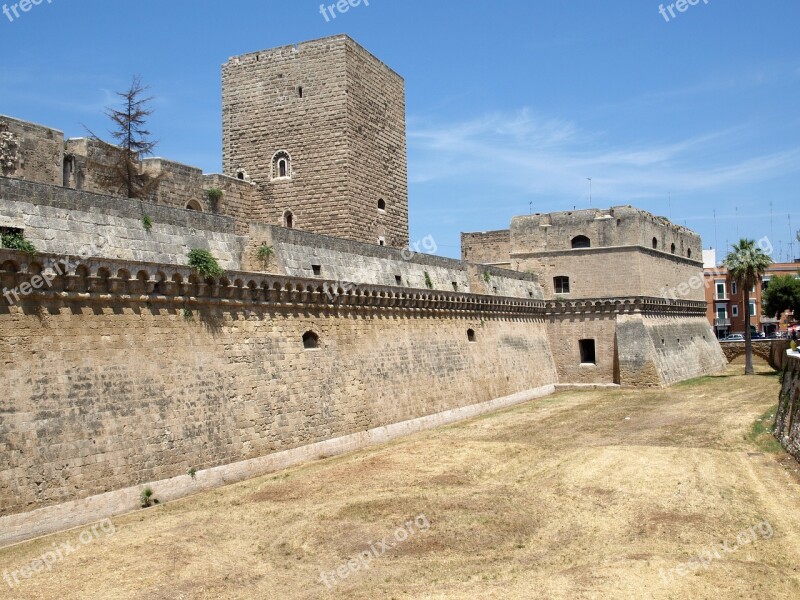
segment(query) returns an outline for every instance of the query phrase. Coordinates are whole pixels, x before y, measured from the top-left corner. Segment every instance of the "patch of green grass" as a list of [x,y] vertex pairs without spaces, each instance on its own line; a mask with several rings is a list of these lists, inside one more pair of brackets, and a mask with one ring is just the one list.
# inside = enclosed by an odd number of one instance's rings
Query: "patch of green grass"
[[671,387],[677,388],[686,387],[702,386],[715,382],[721,378],[718,376],[703,376],[695,378],[680,382]]
[[768,453],[780,453],[784,451],[783,447],[774,437],[773,433],[775,417],[777,413],[778,407],[774,407],[767,411],[754,423],[747,438],[763,452]]

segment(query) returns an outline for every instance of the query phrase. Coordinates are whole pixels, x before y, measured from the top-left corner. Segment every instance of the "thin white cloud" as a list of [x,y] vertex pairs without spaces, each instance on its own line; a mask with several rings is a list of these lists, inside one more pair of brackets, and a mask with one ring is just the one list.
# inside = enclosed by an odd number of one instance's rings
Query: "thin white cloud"
[[443,125],[418,123],[409,131],[410,162],[409,173],[411,183],[418,183],[459,180],[488,181],[527,193],[544,193],[573,197],[583,195],[587,177],[592,177],[595,184],[607,196],[620,198],[658,196],[668,192],[720,190],[733,186],[757,182],[800,170],[800,146],[753,156],[732,156],[732,147],[743,138],[742,127],[713,132],[673,142],[646,144],[622,148],[607,145],[602,134],[584,131],[573,122],[540,117],[528,108],[512,114],[493,113],[476,119]]

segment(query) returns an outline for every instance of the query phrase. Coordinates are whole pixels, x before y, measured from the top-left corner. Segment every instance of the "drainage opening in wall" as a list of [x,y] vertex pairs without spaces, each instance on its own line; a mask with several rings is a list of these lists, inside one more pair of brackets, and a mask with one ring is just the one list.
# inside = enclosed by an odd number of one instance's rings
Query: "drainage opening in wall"
[[312,331],[307,331],[303,336],[303,343],[304,349],[308,350],[319,349],[319,338],[317,334]]
[[581,363],[583,365],[596,365],[596,347],[594,339],[579,340],[580,355]]

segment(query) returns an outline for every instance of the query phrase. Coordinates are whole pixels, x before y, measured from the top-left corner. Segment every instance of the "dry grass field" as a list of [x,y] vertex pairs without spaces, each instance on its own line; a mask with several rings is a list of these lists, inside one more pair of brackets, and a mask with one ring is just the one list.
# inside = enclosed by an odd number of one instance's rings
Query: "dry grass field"
[[[764,367],[756,377],[744,378],[738,365],[727,376],[701,379],[666,390],[640,391],[567,392],[485,417],[340,458],[331,459],[114,519],[115,534],[102,533],[53,566],[12,588],[0,581],[0,598],[179,599],[239,599],[292,600],[326,598],[406,600],[487,599],[800,598],[800,490],[796,463],[788,459],[762,430],[762,417],[769,419],[778,397],[778,379]],[[76,541],[79,529],[0,551],[0,568],[12,572],[61,544]]]

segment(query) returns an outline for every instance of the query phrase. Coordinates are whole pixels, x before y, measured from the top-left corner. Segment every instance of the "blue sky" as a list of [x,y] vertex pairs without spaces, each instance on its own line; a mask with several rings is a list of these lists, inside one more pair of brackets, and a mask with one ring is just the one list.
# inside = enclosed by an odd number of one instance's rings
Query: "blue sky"
[[[0,13],[0,45],[5,59],[0,67],[0,112],[55,127],[74,137],[85,134],[82,124],[102,133],[107,127],[101,112],[138,72],[156,95],[151,128],[161,143],[156,154],[218,173],[221,168],[220,68],[229,56],[345,32],[399,72],[406,80],[412,241],[433,235],[442,255],[459,256],[459,232],[505,229],[513,215],[588,207],[591,176],[593,206],[632,204],[697,230],[708,247],[723,248],[740,237],[771,237],[777,261],[800,256],[800,245],[790,232],[800,229],[800,35],[800,5],[797,1],[703,0],[667,21],[659,13],[659,1],[598,2],[594,0],[549,1],[373,0],[327,22],[319,12],[320,0],[209,1],[205,0],[44,0],[12,21]],[[0,0],[9,6],[19,0]]]

